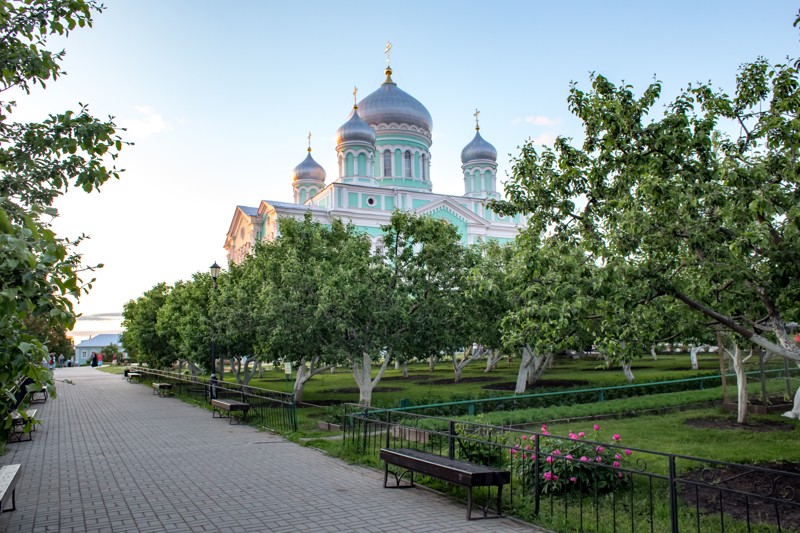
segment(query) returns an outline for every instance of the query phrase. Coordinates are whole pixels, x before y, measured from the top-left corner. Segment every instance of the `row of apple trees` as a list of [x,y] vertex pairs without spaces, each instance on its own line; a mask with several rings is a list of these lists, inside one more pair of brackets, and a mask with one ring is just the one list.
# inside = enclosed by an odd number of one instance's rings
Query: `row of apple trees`
[[[661,84],[655,81],[638,96],[631,85],[615,85],[602,76],[593,74],[589,91],[572,84],[568,100],[570,110],[584,125],[582,144],[561,136],[551,148],[536,149],[529,141],[514,162],[512,179],[506,186],[508,201],[495,203],[494,209],[505,214],[527,213],[532,222],[520,241],[520,248],[531,257],[528,291],[535,291],[541,300],[531,298],[510,316],[521,339],[550,339],[549,354],[593,322],[594,341],[610,358],[625,362],[643,347],[636,342],[653,335],[673,334],[703,337],[713,330],[738,377],[740,422],[745,422],[747,398],[744,364],[749,357],[784,358],[800,364],[800,351],[793,335],[800,313],[800,96],[797,62],[773,64],[761,58],[741,66],[731,95],[705,83],[689,84],[676,98],[660,108]],[[555,250],[546,269],[539,266],[543,249]],[[800,417],[800,390],[787,416]],[[541,307],[553,309],[548,318]]]

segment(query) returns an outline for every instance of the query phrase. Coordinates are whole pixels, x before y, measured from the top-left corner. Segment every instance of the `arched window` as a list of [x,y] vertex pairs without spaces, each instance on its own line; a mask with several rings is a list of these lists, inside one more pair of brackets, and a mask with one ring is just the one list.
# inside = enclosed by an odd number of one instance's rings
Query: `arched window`
[[391,153],[389,150],[385,150],[383,154],[383,176],[387,177],[391,177],[392,173],[391,172]]
[[427,159],[425,154],[421,154],[421,172],[422,178],[423,180],[427,180]]
[[345,172],[345,176],[350,177],[354,175],[354,161],[352,153],[347,153],[346,158]]
[[404,177],[412,177],[412,160],[410,151],[406,151],[404,155]]
[[367,163],[366,154],[360,153],[357,160],[357,176],[367,176]]

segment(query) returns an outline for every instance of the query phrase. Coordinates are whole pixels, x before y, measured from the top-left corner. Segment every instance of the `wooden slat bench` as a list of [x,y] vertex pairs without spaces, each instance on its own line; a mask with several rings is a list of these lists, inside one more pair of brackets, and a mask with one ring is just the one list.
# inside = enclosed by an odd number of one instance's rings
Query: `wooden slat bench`
[[[384,462],[384,487],[387,487],[388,477],[390,473],[395,477],[397,487],[414,487],[413,474],[415,472],[436,478],[447,482],[466,487],[468,497],[467,520],[471,520],[471,515],[473,504],[472,488],[478,486],[497,486],[497,515],[502,516],[501,498],[503,485],[510,483],[511,477],[510,471],[505,471],[464,461],[456,460],[434,454],[408,449],[397,449],[381,448],[380,457]],[[406,473],[410,474],[408,478],[410,485],[399,485]],[[389,471],[389,465],[395,466],[402,470],[400,474]],[[487,514],[487,508],[484,508],[484,519]]]
[[[242,419],[246,421],[249,410],[251,406],[248,403],[234,400],[220,399],[215,399],[211,401],[212,409],[212,417],[216,417],[218,412],[220,418],[229,418],[229,424],[232,424],[233,416],[233,412],[240,411],[242,414]],[[223,412],[227,412],[227,416],[223,416]],[[238,418],[236,423],[239,423]]]
[[[17,483],[21,477],[21,464],[14,464],[0,467],[0,512],[7,512],[16,510],[15,501],[15,490]],[[7,508],[10,499],[11,504],[11,508]]]
[[128,372],[127,377],[127,381],[131,383],[133,379],[135,379],[140,382],[142,375],[142,374],[138,372]]
[[168,383],[152,383],[153,391],[154,396],[157,394],[162,397],[166,397],[170,393],[172,388],[172,384]]

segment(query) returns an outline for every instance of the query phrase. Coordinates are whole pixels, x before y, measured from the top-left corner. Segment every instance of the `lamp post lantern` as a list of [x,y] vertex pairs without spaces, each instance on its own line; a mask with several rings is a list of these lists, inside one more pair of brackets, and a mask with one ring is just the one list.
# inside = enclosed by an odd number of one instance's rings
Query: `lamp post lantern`
[[[217,391],[216,360],[216,348],[215,335],[213,331],[213,325],[212,327],[210,363],[211,374],[210,379],[210,399],[214,400],[217,396]],[[215,262],[210,267],[210,273],[213,283],[213,288],[215,292],[217,289],[217,279],[222,268]]]

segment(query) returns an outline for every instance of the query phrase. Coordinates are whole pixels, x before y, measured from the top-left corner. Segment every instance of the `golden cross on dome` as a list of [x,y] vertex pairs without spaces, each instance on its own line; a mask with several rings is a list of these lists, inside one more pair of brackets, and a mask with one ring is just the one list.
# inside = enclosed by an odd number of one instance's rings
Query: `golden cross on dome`
[[474,114],[475,118],[475,129],[477,130],[481,129],[479,127],[479,123],[478,119],[480,112],[476,107],[476,109]]
[[354,107],[357,107],[357,91],[358,91],[357,87],[354,86],[353,94],[354,98]]
[[391,41],[387,41],[387,43],[384,51],[387,57],[387,66],[391,65],[390,64],[390,55],[392,47]]
[[311,140],[312,134],[309,130],[308,135],[308,152],[311,152]]

